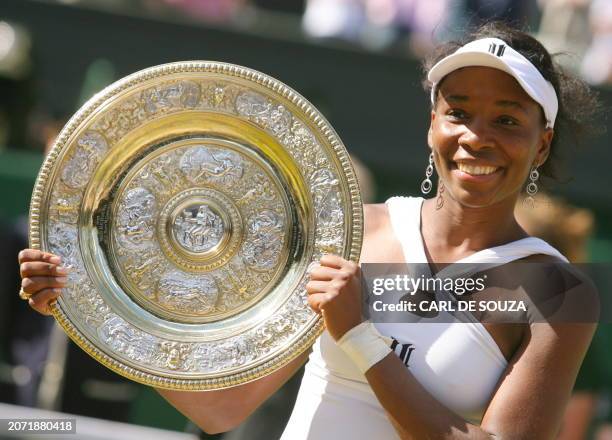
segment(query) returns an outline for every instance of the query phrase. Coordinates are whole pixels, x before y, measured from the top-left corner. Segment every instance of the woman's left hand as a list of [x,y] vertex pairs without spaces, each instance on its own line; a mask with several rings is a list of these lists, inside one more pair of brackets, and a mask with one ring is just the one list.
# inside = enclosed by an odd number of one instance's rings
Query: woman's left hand
[[319,265],[313,267],[310,276],[310,280],[305,287],[308,293],[308,303],[315,312],[322,314],[327,329],[334,340],[340,339],[347,331],[360,324],[363,320],[362,316],[360,268],[357,264],[335,255],[324,255],[320,260]]

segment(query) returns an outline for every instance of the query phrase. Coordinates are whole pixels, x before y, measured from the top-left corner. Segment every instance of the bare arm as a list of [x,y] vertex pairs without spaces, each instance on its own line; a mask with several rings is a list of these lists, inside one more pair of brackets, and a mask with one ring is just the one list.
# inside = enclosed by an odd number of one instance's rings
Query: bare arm
[[196,392],[156,389],[165,399],[179,411],[206,432],[211,434],[228,431],[236,427],[243,421],[286,382],[307,360],[308,352],[301,355],[282,368],[269,375],[249,383],[224,390]]
[[[424,390],[396,356],[388,356],[369,370],[366,377],[402,438],[478,439],[483,438],[520,439],[555,439],[557,434],[581,364],[594,334],[599,307],[598,292],[587,278],[584,283],[564,294],[565,299],[558,312],[560,316],[574,316],[569,311],[585,308],[590,311],[590,319],[584,323],[532,323],[526,329],[521,343],[509,363],[488,406],[480,426],[468,423],[443,406]],[[391,376],[397,381],[389,381]]]
[[565,324],[554,326],[544,323],[532,325],[528,336],[511,361],[485,414],[480,426],[468,423],[438,402],[426,391],[406,369],[397,356],[391,354],[367,371],[366,377],[402,439],[489,439],[493,438],[510,439],[554,439],[556,435],[579,368],[595,328],[593,324]]

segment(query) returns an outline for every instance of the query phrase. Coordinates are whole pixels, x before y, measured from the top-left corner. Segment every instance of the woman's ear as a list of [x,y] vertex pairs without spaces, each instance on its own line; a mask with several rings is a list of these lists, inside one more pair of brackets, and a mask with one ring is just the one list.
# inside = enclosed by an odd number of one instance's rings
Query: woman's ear
[[536,162],[540,166],[545,163],[549,155],[552,141],[554,135],[554,131],[551,127],[544,130],[541,138],[539,147],[536,153]]
[[429,147],[431,148],[433,144],[432,137],[433,126],[435,118],[435,111],[433,110],[431,111],[430,120],[430,126],[428,131],[427,140]]

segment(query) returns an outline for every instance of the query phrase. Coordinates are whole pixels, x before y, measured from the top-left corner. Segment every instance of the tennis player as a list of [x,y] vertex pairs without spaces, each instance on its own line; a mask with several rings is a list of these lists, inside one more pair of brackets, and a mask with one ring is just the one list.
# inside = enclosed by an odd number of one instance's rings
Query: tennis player
[[[222,391],[190,392],[158,390],[169,402],[208,433],[224,432],[237,426],[308,360],[301,388],[282,440],[393,439],[555,439],[582,360],[595,330],[595,324],[487,324],[471,322],[376,324],[362,319],[360,265],[329,254],[312,270],[307,289],[311,308],[322,315],[326,329],[310,351],[274,373],[250,383]],[[562,72],[543,46],[531,36],[500,24],[488,24],[459,42],[441,45],[426,66],[427,83],[431,93],[431,124],[428,132],[429,162],[421,190],[427,194],[433,186],[430,178],[435,167],[439,178],[435,198],[393,197],[383,204],[365,206],[365,234],[360,263],[427,263],[433,275],[455,262],[501,265],[514,261],[565,262],[566,258],[546,242],[527,235],[514,218],[514,206],[525,193],[532,198],[540,185],[539,177],[550,173],[551,161],[564,135],[581,133],[598,103],[584,83]],[[23,279],[20,295],[39,313],[48,313],[48,303],[58,297],[67,279],[59,257],[29,248],[18,255]],[[568,307],[593,299],[570,297]]]

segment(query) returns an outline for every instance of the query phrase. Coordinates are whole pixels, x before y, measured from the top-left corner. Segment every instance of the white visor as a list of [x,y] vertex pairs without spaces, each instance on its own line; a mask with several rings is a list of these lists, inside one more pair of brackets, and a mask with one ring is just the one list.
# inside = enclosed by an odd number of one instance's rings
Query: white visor
[[471,66],[481,66],[495,68],[503,71],[515,78],[528,95],[542,107],[547,123],[547,128],[553,128],[558,110],[558,102],[556,93],[551,83],[545,79],[535,66],[521,54],[513,49],[505,42],[496,38],[485,38],[470,42],[435,64],[428,74],[428,80],[432,83],[431,98],[432,104],[434,103],[438,84],[446,75],[460,68]]

